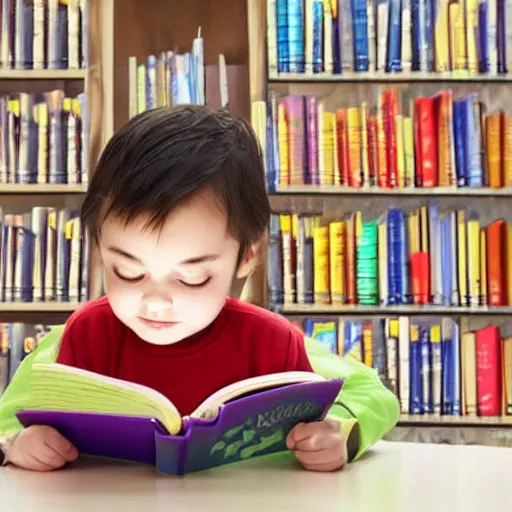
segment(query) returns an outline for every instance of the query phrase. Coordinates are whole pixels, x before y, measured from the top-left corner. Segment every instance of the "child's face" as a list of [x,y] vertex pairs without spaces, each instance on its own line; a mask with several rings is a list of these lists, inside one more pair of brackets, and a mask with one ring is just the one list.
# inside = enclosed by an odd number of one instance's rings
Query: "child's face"
[[126,226],[116,218],[107,218],[101,227],[100,250],[105,269],[107,294],[112,308],[117,317],[140,337],[150,343],[162,345],[175,343],[198,332],[209,325],[221,310],[228,295],[235,271],[240,244],[228,233],[226,216],[219,208],[211,191],[204,191],[172,212],[161,230],[144,229],[145,218],[141,218]]

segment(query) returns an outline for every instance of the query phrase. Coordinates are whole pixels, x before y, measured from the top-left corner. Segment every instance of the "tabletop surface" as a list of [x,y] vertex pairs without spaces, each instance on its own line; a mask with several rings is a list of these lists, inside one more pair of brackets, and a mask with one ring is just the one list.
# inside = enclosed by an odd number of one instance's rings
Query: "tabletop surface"
[[309,472],[298,467],[290,453],[243,462],[181,477],[160,476],[152,467],[93,459],[84,459],[65,469],[50,473],[34,473],[7,467],[0,469],[0,510],[8,512],[100,512],[163,511],[167,512],[216,511],[224,510],[238,512],[264,511],[367,512],[489,512],[512,512],[512,449],[474,446],[457,446],[380,442],[359,461],[338,472],[323,474]]

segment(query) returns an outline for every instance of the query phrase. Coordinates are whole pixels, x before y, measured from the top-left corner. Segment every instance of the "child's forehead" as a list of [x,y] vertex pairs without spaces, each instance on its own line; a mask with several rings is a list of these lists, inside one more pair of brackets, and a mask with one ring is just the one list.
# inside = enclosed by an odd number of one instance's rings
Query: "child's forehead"
[[152,225],[150,221],[152,213],[142,213],[129,222],[121,215],[107,217],[101,226],[100,237],[103,245],[116,245],[131,253],[135,251],[145,253],[153,251],[169,251],[182,253],[185,258],[192,254],[216,250],[220,252],[233,240],[228,230],[227,217],[215,200],[207,195],[202,195],[191,199],[170,212],[160,225]]

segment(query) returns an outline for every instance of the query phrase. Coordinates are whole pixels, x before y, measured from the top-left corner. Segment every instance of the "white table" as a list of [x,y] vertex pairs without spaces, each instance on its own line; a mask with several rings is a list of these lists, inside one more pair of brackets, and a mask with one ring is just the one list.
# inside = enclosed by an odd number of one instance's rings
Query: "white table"
[[504,448],[396,443],[380,442],[362,459],[340,472],[325,474],[312,473],[298,468],[290,454],[255,460],[180,477],[160,476],[150,467],[91,459],[85,459],[64,470],[51,473],[32,473],[9,467],[0,470],[0,510],[7,512],[180,512],[251,511],[380,512],[512,512],[512,449]]

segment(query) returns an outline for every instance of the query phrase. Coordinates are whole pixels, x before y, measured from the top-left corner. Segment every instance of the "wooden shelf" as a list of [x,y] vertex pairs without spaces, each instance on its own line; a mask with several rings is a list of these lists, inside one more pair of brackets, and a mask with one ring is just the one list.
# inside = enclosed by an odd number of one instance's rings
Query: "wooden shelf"
[[87,69],[35,69],[37,70],[30,69],[26,70],[6,69],[0,69],[0,80],[85,80],[87,73]]
[[269,193],[270,199],[274,196],[380,196],[403,197],[416,196],[449,197],[512,197],[512,187],[501,188],[497,189],[487,188],[455,187],[411,188],[394,188],[390,189],[374,187],[366,187],[358,188],[335,185],[288,185],[286,186],[280,186],[275,192]]
[[429,426],[466,427],[503,427],[512,428],[512,416],[487,417],[467,416],[445,416],[423,415],[402,415],[397,425],[402,427],[409,426],[418,426],[422,427]]
[[87,186],[83,184],[4,184],[0,183],[0,195],[5,194],[21,194],[25,195],[36,194],[83,194],[87,191]]
[[311,75],[291,73],[280,73],[270,72],[268,80],[269,83],[354,83],[362,82],[383,83],[438,82],[488,83],[486,82],[501,83],[512,83],[512,75],[469,75],[449,73],[423,73],[419,72],[405,73],[397,73],[355,72],[345,73],[341,75],[323,74],[317,74]]
[[449,307],[433,305],[378,305],[374,306],[362,305],[325,305],[303,304],[284,304],[282,305],[275,305],[270,308],[283,315],[288,315],[319,316],[333,315],[376,316],[410,315],[421,316],[426,315],[449,316],[464,316],[469,315],[492,316],[500,316],[512,315],[512,307],[507,306],[499,307],[486,307],[482,306],[478,307],[455,306]]
[[0,302],[0,313],[8,312],[9,313],[70,313],[76,310],[82,304],[74,302],[33,302],[31,303],[27,302]]

